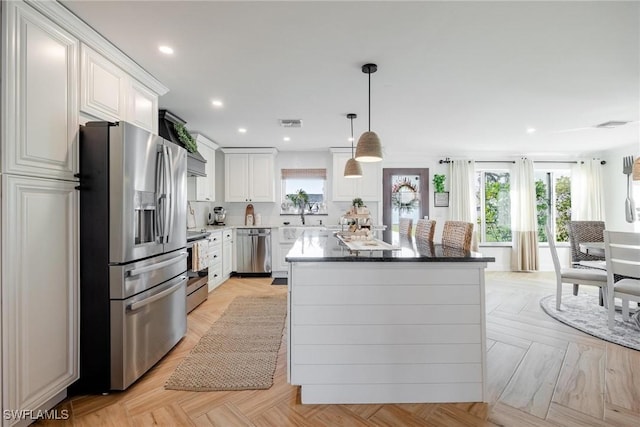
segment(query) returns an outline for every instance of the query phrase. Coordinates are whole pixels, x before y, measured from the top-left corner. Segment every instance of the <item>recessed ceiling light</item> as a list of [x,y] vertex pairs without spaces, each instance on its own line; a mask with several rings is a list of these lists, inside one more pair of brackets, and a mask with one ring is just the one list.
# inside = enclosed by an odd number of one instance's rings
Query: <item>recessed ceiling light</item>
[[241,133],[246,133],[247,131],[247,129],[245,128],[238,128],[238,132]]
[[158,48],[160,52],[165,54],[170,55],[174,53],[174,49],[168,46],[163,45]]
[[527,128],[526,131],[528,134],[532,134],[536,132],[536,129],[534,128]]
[[353,142],[354,140],[354,138],[353,137],[349,137],[348,140],[349,142]]
[[290,137],[287,136],[283,138],[283,141],[288,142],[290,141]]
[[213,100],[212,103],[213,106],[216,107],[221,107],[223,106],[223,102],[220,100]]

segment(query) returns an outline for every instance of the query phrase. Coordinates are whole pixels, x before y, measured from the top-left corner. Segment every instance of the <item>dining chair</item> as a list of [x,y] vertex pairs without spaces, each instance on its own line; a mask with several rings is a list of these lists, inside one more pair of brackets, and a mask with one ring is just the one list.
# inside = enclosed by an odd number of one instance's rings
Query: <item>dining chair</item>
[[555,244],[555,240],[551,235],[548,225],[546,228],[548,238],[548,242],[553,262],[556,276],[556,309],[560,310],[562,294],[562,283],[587,285],[599,287],[600,299],[600,305],[606,305],[607,301],[606,298],[607,272],[597,269],[573,268],[561,268]]
[[409,218],[400,218],[399,221],[399,235],[402,236],[406,237],[411,236],[413,225],[413,219]]
[[458,248],[461,248],[467,251],[471,249],[472,236],[473,232],[473,223],[458,221],[445,221],[442,236],[442,245]]
[[[603,233],[605,229],[605,223],[602,221],[568,221],[568,228],[569,240],[571,248],[571,256],[572,266],[576,268],[598,268],[596,263],[604,261],[604,257],[591,255],[581,251],[579,247],[580,243],[587,242],[603,242]],[[577,296],[579,284],[573,284],[573,294]],[[595,263],[591,267],[589,263]]]
[[418,219],[416,224],[415,233],[415,238],[423,239],[429,241],[433,241],[435,230],[436,220]]
[[[629,321],[629,301],[640,302],[640,233],[604,231],[605,255],[607,270],[608,325],[611,330],[614,326],[615,306],[614,299],[619,297],[622,301],[622,315],[623,321]],[[619,275],[623,277],[616,281],[614,277]]]

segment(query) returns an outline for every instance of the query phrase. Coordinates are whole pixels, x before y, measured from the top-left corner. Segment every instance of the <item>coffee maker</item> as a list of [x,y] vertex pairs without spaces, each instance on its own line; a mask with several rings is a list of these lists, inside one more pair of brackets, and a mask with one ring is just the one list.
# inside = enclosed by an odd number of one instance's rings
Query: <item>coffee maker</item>
[[209,213],[209,224],[212,225],[225,225],[224,221],[226,216],[226,212],[224,208],[222,207],[214,207],[213,214]]

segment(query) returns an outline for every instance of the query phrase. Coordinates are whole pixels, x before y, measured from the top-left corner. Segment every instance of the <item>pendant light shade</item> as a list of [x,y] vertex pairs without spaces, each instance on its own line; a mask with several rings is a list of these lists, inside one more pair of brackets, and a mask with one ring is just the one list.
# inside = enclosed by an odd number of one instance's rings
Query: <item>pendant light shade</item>
[[345,166],[344,175],[345,178],[362,178],[362,169],[360,163],[354,159],[354,151],[353,140],[354,142],[353,133],[353,119],[358,116],[355,114],[351,113],[347,114],[347,118],[351,120],[351,152],[352,156],[347,162]]
[[368,74],[369,78],[368,108],[369,118],[369,124],[368,131],[363,133],[359,139],[356,149],[355,156],[355,160],[362,162],[376,162],[382,160],[382,151],[380,139],[376,133],[371,131],[371,74],[377,71],[377,65],[369,63],[362,66],[362,72]]

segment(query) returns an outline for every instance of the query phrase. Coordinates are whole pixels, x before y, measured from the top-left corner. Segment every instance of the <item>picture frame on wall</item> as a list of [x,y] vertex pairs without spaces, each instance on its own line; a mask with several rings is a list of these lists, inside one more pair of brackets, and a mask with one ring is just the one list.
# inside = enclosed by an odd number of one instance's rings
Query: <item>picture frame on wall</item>
[[449,205],[449,192],[434,192],[434,206],[437,207],[448,207]]

